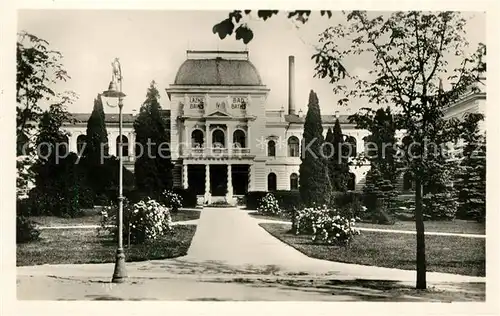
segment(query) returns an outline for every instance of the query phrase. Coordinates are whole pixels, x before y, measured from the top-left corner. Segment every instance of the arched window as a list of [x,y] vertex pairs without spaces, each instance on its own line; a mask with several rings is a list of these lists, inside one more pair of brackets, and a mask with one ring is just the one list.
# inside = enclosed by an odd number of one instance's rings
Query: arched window
[[238,148],[246,148],[246,139],[245,132],[239,129],[238,129],[234,131],[233,136],[233,146],[237,147]]
[[288,139],[288,155],[291,157],[299,157],[300,149],[300,145],[298,137],[292,136]]
[[293,190],[297,190],[298,188],[298,175],[296,173],[292,173],[290,176],[290,189]]
[[349,174],[347,186],[348,188],[348,190],[354,191],[355,189],[356,182],[356,178],[355,174],[350,172]]
[[203,147],[204,141],[204,135],[202,131],[198,129],[196,129],[192,132],[191,139],[192,147],[194,147],[198,148]]
[[[124,157],[128,156],[128,138],[124,135],[122,135],[122,153],[122,157]],[[119,154],[120,142],[120,137],[119,135],[116,139],[116,151],[117,155]]]
[[357,142],[355,137],[351,136],[350,136],[346,138],[346,143],[348,152],[350,157],[356,157],[357,155]]
[[77,138],[77,152],[78,154],[82,154],[82,149],[83,151],[86,141],[86,135],[79,135]]
[[275,157],[276,155],[276,145],[275,141],[271,140],[268,143],[268,156],[271,157]]
[[406,191],[410,191],[414,190],[414,184],[413,177],[411,173],[412,172],[405,172],[403,176],[403,190]]
[[277,185],[277,181],[276,174],[271,172],[268,176],[268,191],[276,191]]
[[213,131],[212,136],[212,143],[213,147],[217,147],[224,148],[225,146],[225,135],[223,131],[219,129],[217,129]]

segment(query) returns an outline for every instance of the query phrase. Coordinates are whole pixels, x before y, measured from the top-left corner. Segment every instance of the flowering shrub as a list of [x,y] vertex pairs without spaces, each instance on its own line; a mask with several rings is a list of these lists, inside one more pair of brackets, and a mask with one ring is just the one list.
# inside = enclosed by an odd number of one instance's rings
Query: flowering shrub
[[354,236],[359,234],[359,230],[355,228],[356,219],[343,217],[334,209],[330,209],[325,206],[320,207],[314,207],[301,209],[296,212],[295,223],[295,234],[311,234],[313,241],[319,241],[331,244],[344,245],[348,245]]
[[262,198],[260,203],[257,209],[259,213],[277,215],[281,213],[282,211],[277,200],[274,196],[273,194],[269,193]]
[[[172,229],[172,219],[168,208],[154,200],[148,198],[147,200],[142,200],[137,203],[133,204],[124,203],[124,241],[130,238],[130,242],[135,244],[142,243],[148,240],[153,240],[171,231]],[[109,231],[110,227],[116,238],[117,231],[116,222],[117,210],[117,206],[105,206],[101,212],[101,220],[100,231]]]
[[183,201],[182,197],[178,194],[171,191],[164,191],[163,194],[163,198],[166,206],[169,207],[172,212],[177,212],[183,205]]
[[149,199],[146,201],[141,201],[135,204],[131,207],[131,211],[129,219],[129,225],[131,241],[135,243],[139,243],[148,240],[154,239],[165,234],[167,232],[171,231],[172,221],[170,213],[168,208],[154,200]]

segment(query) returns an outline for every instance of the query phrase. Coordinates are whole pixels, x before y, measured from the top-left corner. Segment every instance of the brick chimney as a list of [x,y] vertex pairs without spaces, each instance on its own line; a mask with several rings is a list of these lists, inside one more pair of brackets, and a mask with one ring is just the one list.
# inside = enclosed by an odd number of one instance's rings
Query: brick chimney
[[293,115],[295,115],[295,65],[294,67],[295,61],[294,56],[289,56],[289,70],[288,91],[288,114]]

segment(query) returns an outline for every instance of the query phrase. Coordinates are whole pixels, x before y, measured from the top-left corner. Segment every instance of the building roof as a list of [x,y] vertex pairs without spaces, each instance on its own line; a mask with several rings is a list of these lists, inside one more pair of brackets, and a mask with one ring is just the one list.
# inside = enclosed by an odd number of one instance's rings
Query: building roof
[[[303,124],[305,121],[305,116],[298,117],[300,116],[296,115],[285,115],[285,121],[291,123],[299,123]],[[337,116],[333,115],[322,115],[322,123],[325,124],[334,124],[337,118]],[[339,123],[344,124],[348,124],[350,123],[348,119],[349,115],[338,115]]]
[[221,52],[221,54],[201,55],[206,52],[191,52],[187,59],[180,67],[177,73],[174,83],[176,85],[212,85],[235,86],[260,86],[262,83],[260,76],[255,66],[249,61],[247,52]]
[[[70,118],[75,119],[77,123],[86,123],[90,117],[91,113],[70,113]],[[118,114],[114,114],[108,113],[109,114],[105,114],[105,122],[108,123],[118,123],[119,121],[119,116]],[[122,115],[122,119],[123,123],[132,123],[134,122],[136,117],[134,114],[124,113]],[[170,119],[170,110],[161,110],[162,115],[163,114],[165,118]]]

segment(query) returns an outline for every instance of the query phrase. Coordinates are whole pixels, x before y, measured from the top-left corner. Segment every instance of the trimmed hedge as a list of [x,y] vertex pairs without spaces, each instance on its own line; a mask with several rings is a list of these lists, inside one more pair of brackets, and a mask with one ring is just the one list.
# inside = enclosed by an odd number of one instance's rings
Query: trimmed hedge
[[350,218],[354,218],[356,217],[363,218],[366,216],[362,209],[365,196],[359,192],[335,192],[332,197],[331,205],[338,210],[341,215]]
[[248,192],[245,196],[245,200],[246,208],[252,210],[257,210],[258,207],[261,200],[268,192],[266,191],[251,191],[253,192]]
[[[183,203],[183,207],[193,208],[197,206],[197,196],[195,191],[191,189],[174,188],[172,191],[177,194],[181,196]],[[128,199],[130,203],[136,203],[148,197],[147,194],[137,189],[131,190],[124,190],[124,196]]]
[[186,207],[193,208],[197,206],[197,195],[195,190],[191,189],[174,188],[172,192],[179,194],[182,198],[183,203],[183,207]]
[[258,208],[260,201],[264,198],[267,193],[272,193],[278,202],[281,208],[287,211],[292,211],[296,208],[300,208],[301,204],[300,192],[295,190],[291,191],[285,190],[279,190],[271,192],[263,191],[256,191],[248,192],[245,196],[245,203],[247,209],[255,210]]

